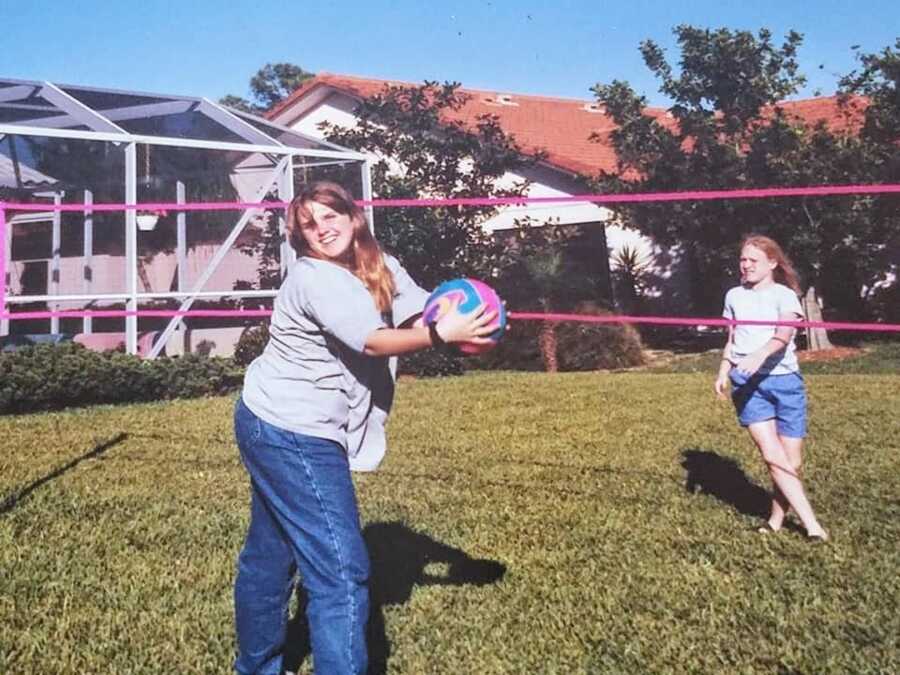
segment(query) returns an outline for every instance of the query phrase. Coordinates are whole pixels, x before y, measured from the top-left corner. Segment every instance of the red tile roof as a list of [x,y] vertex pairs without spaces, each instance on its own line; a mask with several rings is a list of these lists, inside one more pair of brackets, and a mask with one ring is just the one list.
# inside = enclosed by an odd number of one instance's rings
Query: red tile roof
[[[548,164],[571,172],[593,175],[603,170],[611,172],[616,170],[616,153],[612,146],[610,135],[616,125],[595,101],[518,94],[460,88],[460,92],[468,94],[470,98],[458,112],[449,114],[447,118],[474,124],[477,116],[485,114],[496,115],[503,130],[513,137],[526,154],[544,150]],[[270,118],[277,117],[313,91],[326,87],[357,98],[366,98],[382,92],[385,85],[420,86],[412,83],[325,73],[320,73],[305,83],[266,114]],[[840,110],[835,96],[784,102],[780,105],[790,115],[796,116],[810,125],[823,121],[835,132],[858,127],[859,115],[849,117]],[[661,108],[648,108],[647,113],[665,120],[666,110]],[[600,141],[589,141],[592,134],[598,134]]]

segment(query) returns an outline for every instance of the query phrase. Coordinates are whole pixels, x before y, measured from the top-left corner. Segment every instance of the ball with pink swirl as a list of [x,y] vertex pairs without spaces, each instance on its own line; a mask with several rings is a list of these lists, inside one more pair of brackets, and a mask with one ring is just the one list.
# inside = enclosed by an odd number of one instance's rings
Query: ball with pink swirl
[[504,333],[507,322],[506,310],[501,300],[495,291],[485,283],[475,279],[464,278],[447,281],[439,285],[430,295],[423,311],[423,319],[427,325],[438,321],[450,307],[454,299],[459,299],[459,312],[468,313],[484,303],[487,307],[487,311],[494,311],[498,314],[489,325],[495,329],[488,337],[492,341],[486,344],[462,343],[455,346],[465,355],[474,355],[486,352],[495,346]]

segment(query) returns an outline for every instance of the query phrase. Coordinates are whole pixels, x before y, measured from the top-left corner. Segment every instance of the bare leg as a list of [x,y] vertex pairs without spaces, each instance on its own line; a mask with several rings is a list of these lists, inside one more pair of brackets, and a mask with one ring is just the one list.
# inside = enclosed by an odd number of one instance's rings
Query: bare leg
[[[794,468],[781,437],[777,433],[774,419],[749,425],[748,430],[767,465],[775,487],[776,496],[773,502],[773,516],[780,516],[782,521],[787,510],[786,506],[793,509],[801,521],[809,536],[819,536],[827,539],[827,534],[819,523],[807,498],[798,474]],[[778,504],[779,491],[787,504]],[[794,443],[788,442],[788,446],[794,445],[801,439],[792,439]]]
[[[786,517],[790,510],[790,504],[782,491],[776,484],[774,487],[771,511],[768,521],[769,528],[774,531],[780,530]],[[779,439],[787,455],[788,465],[797,477],[801,477],[803,438],[786,437],[779,435]]]

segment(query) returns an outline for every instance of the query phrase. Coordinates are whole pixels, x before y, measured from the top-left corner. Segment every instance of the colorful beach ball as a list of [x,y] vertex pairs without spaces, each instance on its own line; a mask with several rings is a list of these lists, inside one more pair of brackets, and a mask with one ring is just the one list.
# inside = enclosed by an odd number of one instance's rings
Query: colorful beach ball
[[435,323],[450,307],[454,299],[460,298],[459,311],[465,313],[472,311],[483,303],[487,305],[487,311],[496,311],[497,315],[490,325],[495,328],[494,332],[487,336],[492,342],[483,344],[465,343],[456,345],[460,352],[467,355],[480,354],[493,348],[502,336],[505,330],[507,322],[506,312],[501,300],[495,291],[488,285],[475,279],[465,278],[447,281],[439,285],[430,295],[423,311],[423,318],[426,324]]

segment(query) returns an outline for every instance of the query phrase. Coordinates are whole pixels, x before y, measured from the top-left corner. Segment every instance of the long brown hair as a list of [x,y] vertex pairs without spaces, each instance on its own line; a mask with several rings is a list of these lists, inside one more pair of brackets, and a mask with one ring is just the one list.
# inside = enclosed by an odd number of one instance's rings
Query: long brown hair
[[740,250],[747,246],[752,246],[764,252],[769,259],[776,262],[777,266],[773,271],[773,277],[775,281],[791,288],[797,295],[802,295],[799,277],[791,261],[777,242],[770,238],[762,235],[751,234],[743,239]]
[[311,201],[327,206],[340,214],[349,216],[353,225],[353,238],[347,259],[343,264],[363,282],[373,297],[380,312],[384,313],[390,310],[395,290],[393,275],[385,264],[382,249],[371,233],[362,209],[357,205],[348,191],[337,183],[322,181],[308,184],[291,202],[288,208],[287,230],[290,243],[299,256],[319,257],[309,248],[301,229],[312,221],[312,214],[308,206]]

